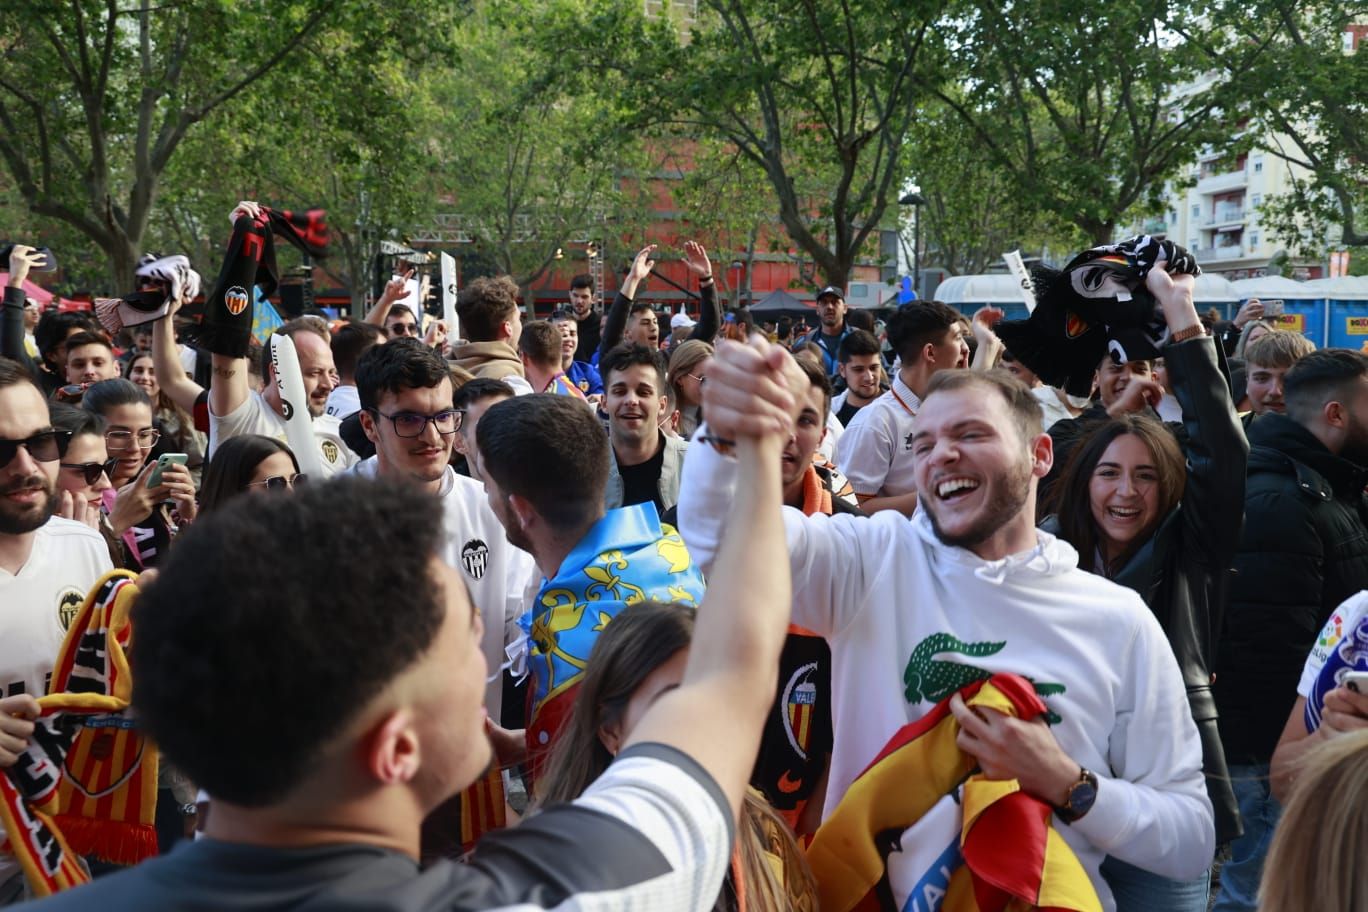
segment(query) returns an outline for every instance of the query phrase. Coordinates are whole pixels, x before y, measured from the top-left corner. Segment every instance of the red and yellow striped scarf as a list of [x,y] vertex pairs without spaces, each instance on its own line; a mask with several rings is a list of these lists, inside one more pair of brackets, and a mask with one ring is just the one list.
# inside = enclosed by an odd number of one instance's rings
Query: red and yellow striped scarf
[[158,765],[157,748],[139,732],[129,707],[132,690],[127,654],[132,634],[129,612],[138,592],[131,573],[117,569],[105,575],[89,593],[65,637],[47,694],[38,700],[41,711],[28,749],[0,780],[0,820],[10,838],[4,847],[18,858],[35,895],[45,896],[90,880],[80,855],[85,855],[128,866],[156,854],[155,814]]
[[[886,857],[879,847],[889,833],[904,833],[963,781],[964,787],[959,851],[965,863],[952,873],[941,908],[945,912],[995,912],[1036,909],[1100,912],[1101,904],[1082,864],[1051,824],[1052,808],[1022,791],[1016,780],[989,780],[973,772],[977,762],[956,745],[959,725],[949,709],[949,697],[921,719],[900,729],[853,784],[815,835],[807,856],[818,883],[822,912],[845,912],[881,909],[880,886],[886,875]],[[1034,718],[1047,710],[1029,682],[1016,675],[999,674],[958,691],[970,707],[985,707],[1021,718]]]

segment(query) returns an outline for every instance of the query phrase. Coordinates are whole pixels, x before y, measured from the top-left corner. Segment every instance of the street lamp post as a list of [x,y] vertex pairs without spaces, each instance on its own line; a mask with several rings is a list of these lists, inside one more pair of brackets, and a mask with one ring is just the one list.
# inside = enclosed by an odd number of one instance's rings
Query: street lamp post
[[913,262],[913,290],[920,299],[920,207],[926,203],[925,199],[919,192],[913,191],[906,194],[899,199],[899,205],[910,205],[914,207],[914,239]]

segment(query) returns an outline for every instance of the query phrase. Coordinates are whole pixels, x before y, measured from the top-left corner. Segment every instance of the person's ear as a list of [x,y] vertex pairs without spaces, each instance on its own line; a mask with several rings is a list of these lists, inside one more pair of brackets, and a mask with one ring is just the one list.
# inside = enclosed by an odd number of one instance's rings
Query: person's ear
[[1331,428],[1342,429],[1346,427],[1348,422],[1348,412],[1343,403],[1336,400],[1332,400],[1324,405],[1323,414],[1326,424]]
[[623,738],[620,719],[614,719],[600,726],[597,733],[600,742],[611,756],[615,757],[620,750]]
[[359,422],[365,436],[374,444],[378,445],[378,430],[376,426],[375,419],[372,413],[364,409],[359,412]]
[[1054,459],[1052,438],[1047,433],[1042,433],[1033,440],[1031,445],[1032,467],[1032,474],[1039,478],[1044,478],[1049,472],[1053,465]]
[[363,760],[366,771],[375,781],[388,785],[412,782],[421,767],[421,748],[413,717],[408,709],[396,709],[387,714],[372,728],[363,745]]
[[931,343],[925,343],[921,352],[921,360],[934,365],[935,359],[935,346]]
[[507,501],[509,508],[518,521],[521,528],[525,530],[532,524],[537,516],[535,508],[527,498],[514,494],[508,494]]

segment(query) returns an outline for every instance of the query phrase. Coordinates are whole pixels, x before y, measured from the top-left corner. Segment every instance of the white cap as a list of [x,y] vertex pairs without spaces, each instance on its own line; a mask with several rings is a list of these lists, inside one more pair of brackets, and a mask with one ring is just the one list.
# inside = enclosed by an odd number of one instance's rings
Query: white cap
[[682,311],[672,316],[670,323],[671,329],[690,328],[695,326],[696,322],[688,316],[685,312]]

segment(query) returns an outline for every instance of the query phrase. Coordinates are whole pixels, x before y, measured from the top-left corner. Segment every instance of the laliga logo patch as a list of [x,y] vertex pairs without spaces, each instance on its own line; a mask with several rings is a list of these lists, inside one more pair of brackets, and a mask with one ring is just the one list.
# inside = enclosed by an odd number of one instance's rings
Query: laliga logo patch
[[1089,330],[1090,325],[1076,314],[1070,311],[1067,315],[1065,328],[1066,336],[1070,339],[1075,339],[1081,336]]
[[242,314],[248,305],[249,299],[247,292],[242,286],[234,286],[226,291],[224,297],[225,306],[232,315],[235,316]]
[[489,550],[485,542],[474,538],[463,546],[461,552],[461,563],[468,574],[477,581],[481,579],[485,573],[487,568]]

